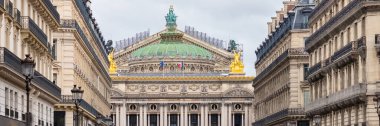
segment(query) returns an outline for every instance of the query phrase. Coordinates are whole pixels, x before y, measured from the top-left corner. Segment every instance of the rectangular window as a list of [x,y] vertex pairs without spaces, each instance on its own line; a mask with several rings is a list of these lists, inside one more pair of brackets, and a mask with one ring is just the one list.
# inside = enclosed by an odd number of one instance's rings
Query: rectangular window
[[10,98],[10,103],[9,101],[10,105],[9,103],[10,107],[10,117],[14,117],[14,104],[13,106],[14,102],[14,99],[13,90],[10,90],[10,94],[9,92]]
[[18,104],[19,106],[18,101],[18,94],[19,93],[15,92],[14,97],[15,97],[14,104],[15,118],[18,119],[18,112],[19,114],[18,109]]
[[304,80],[306,80],[308,71],[309,69],[309,65],[308,64],[304,64],[304,74],[303,72],[304,76]]
[[25,114],[24,111],[25,113],[24,107],[25,109],[25,100],[24,102],[25,98],[24,100],[24,95],[21,95],[21,106],[20,110],[21,108],[22,120],[26,120]]
[[304,105],[308,105],[310,102],[310,91],[308,90],[304,90]]
[[5,88],[5,115],[8,116],[9,116],[9,89],[7,88]]

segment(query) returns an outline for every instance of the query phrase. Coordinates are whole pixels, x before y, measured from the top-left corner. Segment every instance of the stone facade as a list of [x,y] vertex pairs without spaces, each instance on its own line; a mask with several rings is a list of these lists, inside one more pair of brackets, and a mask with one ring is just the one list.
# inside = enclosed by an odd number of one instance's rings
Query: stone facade
[[309,54],[309,59],[310,67],[307,78],[311,87],[311,103],[304,108],[310,117],[321,116],[321,126],[357,125],[360,126],[372,126],[379,125],[378,115],[375,107],[376,103],[373,100],[375,93],[379,91],[379,68],[378,41],[380,30],[378,23],[377,23],[380,18],[380,2],[371,0],[316,0],[317,5],[310,17],[311,36],[305,42],[306,50]]
[[111,79],[108,73],[109,62],[107,56],[109,51],[105,45],[105,41],[99,30],[96,20],[92,17],[90,5],[89,1],[85,2],[85,0],[55,0],[54,4],[61,15],[60,28],[52,34],[56,48],[56,59],[53,73],[55,81],[62,89],[62,99],[61,103],[55,105],[55,111],[57,114],[57,120],[62,120],[56,124],[62,126],[73,126],[75,114],[75,106],[72,100],[72,95],[71,90],[74,84],[80,87],[84,90],[83,99],[80,104],[80,124],[85,126],[90,125],[97,125],[96,118],[99,114],[104,117],[111,114],[110,113],[111,104],[109,103],[111,83]]
[[54,124],[54,105],[60,101],[60,94],[61,90],[53,81],[53,75],[52,71],[54,64],[54,55],[52,50],[54,49],[52,41],[53,40],[52,33],[57,30],[59,23],[59,16],[57,12],[53,7],[51,1],[27,0],[4,0],[0,2],[0,119],[1,125],[25,125],[27,105],[25,77],[21,74],[21,59],[24,59],[26,54],[30,54],[34,59],[36,63],[35,72],[35,76],[31,83],[30,97],[29,101],[30,105],[30,111],[32,114],[31,121],[31,125],[47,125],[49,126]]
[[304,106],[308,101],[309,89],[305,82],[305,72],[308,65],[308,56],[306,52],[304,52],[304,38],[309,35],[309,30],[307,27],[307,19],[312,10],[313,5],[307,1],[284,1],[284,7],[281,11],[277,11],[276,17],[273,17],[271,22],[268,23],[269,33],[269,37],[260,46],[256,53],[258,59],[255,65],[257,73],[257,77],[253,80],[253,86],[255,90],[255,98],[254,105],[255,119],[254,126],[276,126],[289,125],[308,126],[309,124],[308,119],[304,112]]
[[[222,126],[248,126],[252,123],[253,115],[253,110],[252,106],[253,98],[253,89],[251,85],[253,77],[244,76],[244,73],[232,74],[228,74],[230,65],[232,60],[241,63],[239,55],[236,59],[231,51],[230,53],[225,49],[214,46],[200,39],[195,38],[186,33],[176,29],[176,17],[171,7],[167,16],[167,29],[154,35],[148,37],[134,44],[115,53],[115,59],[118,69],[118,73],[112,76],[113,86],[112,90],[111,103],[113,105],[112,116],[114,123],[118,126]],[[193,50],[197,52],[184,51],[186,50]]]

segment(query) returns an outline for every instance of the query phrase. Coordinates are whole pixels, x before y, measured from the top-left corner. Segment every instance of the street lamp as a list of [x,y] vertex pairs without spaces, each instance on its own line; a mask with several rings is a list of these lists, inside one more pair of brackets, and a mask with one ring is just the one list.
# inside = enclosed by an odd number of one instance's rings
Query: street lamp
[[97,125],[100,126],[101,123],[103,119],[101,115],[99,113],[97,117],[96,116]]
[[313,119],[313,121],[316,126],[320,126],[321,120],[321,116],[319,115],[315,115]]
[[380,107],[379,109],[380,105],[380,92],[377,92],[375,93],[376,95],[377,96],[372,99],[376,102],[376,107],[375,107],[377,111],[379,120],[379,124],[380,122],[380,109],[379,111]]
[[109,116],[104,119],[104,120],[107,126],[113,126],[113,120],[109,117],[111,116]]
[[75,121],[76,125],[74,126],[79,126],[79,105],[82,99],[83,93],[85,91],[81,90],[81,87],[76,88],[78,87],[75,84],[73,88],[71,91],[73,97],[72,98],[74,101],[76,109],[76,121],[75,119],[76,123]]
[[30,107],[29,102],[30,92],[31,80],[32,80],[34,76],[34,72],[35,64],[34,59],[28,54],[26,54],[26,58],[23,60],[21,60],[21,65],[22,73],[25,77],[26,89],[27,102],[26,119],[26,126],[31,126],[30,121],[31,123],[31,117],[32,115],[29,110]]

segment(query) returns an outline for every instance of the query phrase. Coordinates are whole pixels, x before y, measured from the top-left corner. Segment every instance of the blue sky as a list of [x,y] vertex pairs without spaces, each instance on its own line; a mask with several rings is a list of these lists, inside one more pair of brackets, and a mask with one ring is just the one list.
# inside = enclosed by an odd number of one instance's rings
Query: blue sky
[[149,29],[153,33],[163,30],[165,27],[165,21],[164,17],[171,5],[173,5],[175,12],[178,17],[177,22],[179,29],[184,30],[184,26],[192,26],[199,31],[208,33],[208,35],[228,41],[228,40],[232,39],[244,45],[244,56],[245,72],[250,76],[255,75],[254,64],[256,60],[255,54],[254,52],[267,35],[267,23],[271,17],[275,15],[275,11],[281,9],[282,5],[282,0],[93,0],[91,6],[95,17],[105,38],[108,40],[119,40],[134,36],[136,33],[145,31]]

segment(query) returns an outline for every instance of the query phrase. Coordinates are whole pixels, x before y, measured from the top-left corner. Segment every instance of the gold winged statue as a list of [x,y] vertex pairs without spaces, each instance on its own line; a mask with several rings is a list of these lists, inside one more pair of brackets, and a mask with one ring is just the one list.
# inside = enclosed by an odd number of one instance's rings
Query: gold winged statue
[[242,61],[240,60],[241,54],[241,52],[238,52],[234,51],[234,59],[231,64],[230,67],[230,72],[233,74],[244,74],[244,65]]

